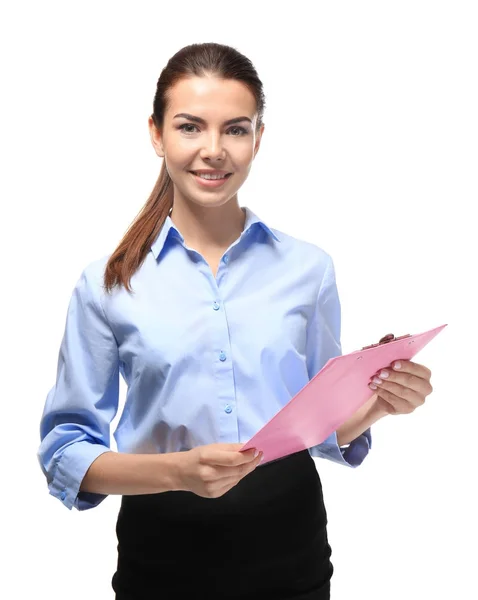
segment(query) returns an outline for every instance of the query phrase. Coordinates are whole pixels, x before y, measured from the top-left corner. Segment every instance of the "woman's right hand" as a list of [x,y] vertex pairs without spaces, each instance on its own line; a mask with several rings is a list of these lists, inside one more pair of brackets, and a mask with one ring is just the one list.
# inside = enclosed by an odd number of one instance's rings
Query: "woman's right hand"
[[177,483],[176,490],[190,491],[201,497],[210,498],[220,497],[233,487],[243,478],[255,469],[261,460],[263,454],[261,451],[254,459],[254,448],[243,452],[238,451],[244,445],[240,443],[217,443],[197,447],[187,451],[177,453]]

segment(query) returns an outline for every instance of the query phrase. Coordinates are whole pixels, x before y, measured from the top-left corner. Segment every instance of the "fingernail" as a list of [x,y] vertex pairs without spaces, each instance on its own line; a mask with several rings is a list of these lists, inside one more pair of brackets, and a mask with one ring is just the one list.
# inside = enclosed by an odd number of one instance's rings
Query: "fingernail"
[[401,367],[401,363],[402,362],[398,361],[394,364],[394,368],[396,369],[400,369]]
[[382,380],[377,377],[374,377],[372,381],[377,384],[383,383],[382,382]]
[[379,375],[379,377],[383,378],[387,378],[389,375],[388,371],[382,370]]
[[369,386],[372,390],[376,390],[377,388],[377,386],[371,383],[370,382]]
[[256,449],[254,453],[254,458],[256,458],[258,456],[259,452],[260,451]]

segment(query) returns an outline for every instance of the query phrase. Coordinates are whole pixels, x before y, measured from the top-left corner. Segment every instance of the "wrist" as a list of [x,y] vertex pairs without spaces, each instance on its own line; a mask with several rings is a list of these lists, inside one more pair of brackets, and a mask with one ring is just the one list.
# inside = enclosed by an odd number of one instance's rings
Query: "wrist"
[[375,396],[374,401],[370,408],[368,415],[368,419],[371,425],[376,422],[380,419],[384,417],[389,415],[389,413],[380,400],[380,399],[376,393]]
[[374,394],[362,407],[337,429],[337,440],[339,447],[349,444],[380,419],[388,414],[382,407],[381,403],[377,402],[378,395]]
[[161,458],[164,469],[167,474],[166,483],[167,491],[184,491],[184,487],[182,486],[181,467],[184,452],[170,452],[158,456]]

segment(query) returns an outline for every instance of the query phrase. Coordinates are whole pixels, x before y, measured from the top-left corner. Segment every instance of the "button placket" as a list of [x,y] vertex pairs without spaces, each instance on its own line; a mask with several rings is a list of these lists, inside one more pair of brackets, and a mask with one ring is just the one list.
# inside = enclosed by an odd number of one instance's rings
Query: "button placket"
[[[238,427],[234,409],[236,400],[235,396],[233,370],[231,362],[229,358],[230,346],[230,342],[228,334],[227,316],[225,310],[220,310],[215,317],[215,319],[221,319],[220,334],[217,339],[218,347],[216,346],[218,352],[217,356],[216,379],[218,383],[218,409],[222,415],[219,419],[220,441],[227,441],[236,440]],[[213,310],[218,311],[223,306],[215,299],[212,304]]]

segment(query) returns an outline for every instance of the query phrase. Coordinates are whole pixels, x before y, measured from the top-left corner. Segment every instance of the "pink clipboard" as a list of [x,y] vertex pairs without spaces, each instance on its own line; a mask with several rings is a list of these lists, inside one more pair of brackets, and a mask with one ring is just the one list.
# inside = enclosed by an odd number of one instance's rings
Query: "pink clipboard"
[[403,336],[395,339],[392,334],[383,338],[380,342],[351,353],[331,358],[324,366],[302,389],[240,449],[241,452],[253,448],[263,451],[261,465],[312,447],[321,443],[347,420],[375,393],[368,386],[370,379],[378,370],[389,366],[393,360],[410,360],[447,326],[446,324],[420,334]]

